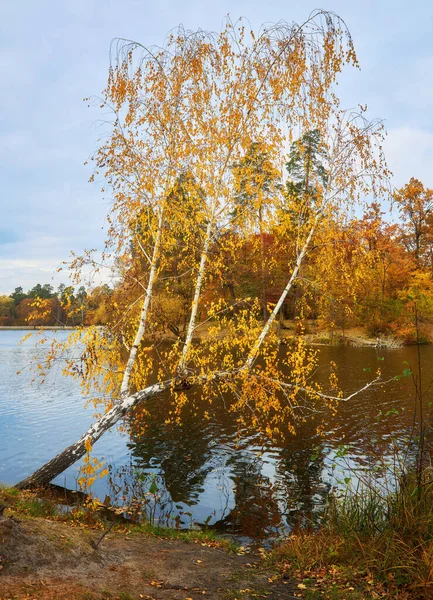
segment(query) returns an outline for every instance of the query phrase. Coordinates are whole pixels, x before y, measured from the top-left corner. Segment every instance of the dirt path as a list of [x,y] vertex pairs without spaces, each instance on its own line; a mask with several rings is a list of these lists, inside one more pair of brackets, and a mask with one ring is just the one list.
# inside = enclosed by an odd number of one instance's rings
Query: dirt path
[[100,537],[100,532],[78,528],[60,522],[34,518],[14,520],[4,517],[0,522],[0,599],[75,600],[88,600],[117,599],[121,600],[150,599],[196,600],[202,598],[227,600],[261,598],[289,600],[293,597],[290,582],[275,577],[261,568],[257,557],[233,554],[204,544],[162,539],[142,534],[118,533],[106,535],[96,550],[91,544]]

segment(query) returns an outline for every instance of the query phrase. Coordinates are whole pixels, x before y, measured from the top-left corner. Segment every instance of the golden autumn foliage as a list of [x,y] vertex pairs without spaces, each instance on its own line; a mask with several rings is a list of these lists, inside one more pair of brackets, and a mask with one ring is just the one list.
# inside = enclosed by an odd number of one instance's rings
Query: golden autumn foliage
[[[355,269],[360,283],[364,250],[351,248],[351,230],[339,228],[356,205],[368,194],[378,197],[387,192],[387,169],[382,152],[383,124],[367,120],[364,109],[345,111],[336,94],[337,75],[347,66],[358,66],[352,40],[343,21],[331,13],[316,11],[302,25],[281,23],[250,32],[242,20],[234,23],[227,19],[221,33],[176,29],[161,48],[148,48],[138,43],[119,40],[113,46],[107,86],[99,103],[113,115],[109,128],[94,156],[95,177],[103,178],[112,198],[107,241],[101,259],[92,250],[73,258],[71,266],[77,284],[83,269],[97,273],[107,267],[120,275],[116,289],[104,299],[103,327],[93,325],[73,331],[66,341],[53,340],[47,361],[47,368],[74,348],[73,356],[65,360],[64,373],[80,379],[84,393],[107,413],[77,444],[82,454],[87,437],[93,442],[141,398],[157,395],[164,404],[167,422],[180,422],[184,410],[195,411],[196,402],[210,414],[216,402],[235,415],[239,426],[275,438],[293,431],[320,406],[334,411],[340,395],[332,368],[328,389],[323,389],[313,380],[317,353],[300,337],[282,350],[276,328],[279,312],[313,267],[333,285],[334,293],[348,283]],[[176,338],[161,344],[160,330],[166,322]],[[249,278],[258,282],[253,294],[245,293]],[[194,340],[204,324],[208,334],[198,343]],[[146,414],[151,415],[151,405],[145,405]],[[350,266],[342,270],[341,260]],[[193,386],[199,393],[188,393]]]
[[433,239],[432,235],[433,219],[433,190],[424,187],[421,181],[411,177],[410,182],[394,193],[394,199],[399,209],[403,221],[402,238],[406,246],[413,254],[418,266],[432,266],[432,253],[431,251]]
[[[279,298],[303,249],[313,236],[334,237],[339,228],[329,219],[368,191],[380,192],[385,168],[380,152],[380,124],[367,123],[363,115],[341,110],[333,85],[344,64],[357,65],[352,42],[342,20],[320,11],[302,27],[279,24],[256,33],[247,31],[242,22],[228,22],[220,34],[192,33],[180,29],[169,37],[165,49],[149,50],[137,43],[117,42],[103,103],[114,112],[111,131],[95,155],[96,174],[105,178],[113,196],[104,261],[115,257],[123,284],[104,303],[104,318],[89,317],[105,324],[105,330],[75,332],[67,344],[82,342],[85,347],[79,366],[71,365],[69,371],[82,377],[85,391],[95,390],[108,405],[125,391],[145,388],[153,378],[203,384],[202,400],[211,403],[229,391],[238,398],[229,409],[239,415],[239,422],[273,435],[281,424],[292,429],[299,395],[317,399],[310,377],[315,365],[314,352],[299,341],[282,361],[289,373],[283,386],[278,354],[279,341],[270,325],[264,337],[260,306],[251,298],[222,294],[220,282],[228,280],[227,266],[239,267],[239,256],[245,243],[250,245],[249,255],[257,254],[256,274],[273,286],[273,297]],[[326,178],[311,169],[303,198],[281,190],[288,145],[310,130],[317,132]],[[176,328],[184,316],[183,334],[166,348],[159,348],[157,360],[151,339],[145,343],[144,330],[137,348],[134,343],[141,326],[151,337],[172,315]],[[197,345],[191,341],[200,321],[212,321],[207,338]],[[184,399],[173,386],[168,414],[177,415]],[[286,246],[285,265],[280,265],[269,249]],[[356,177],[360,161],[371,173],[370,179]],[[87,254],[73,262],[77,271],[93,259]],[[327,265],[338,277],[350,277],[335,268],[336,256]],[[135,353],[131,366],[125,359]],[[307,197],[314,184],[314,199]],[[281,270],[274,285],[274,270]],[[263,315],[269,315],[266,302]]]
[[0,295],[0,325],[8,325],[11,321],[13,317],[14,313],[13,309],[14,305],[13,299],[8,296],[4,295]]

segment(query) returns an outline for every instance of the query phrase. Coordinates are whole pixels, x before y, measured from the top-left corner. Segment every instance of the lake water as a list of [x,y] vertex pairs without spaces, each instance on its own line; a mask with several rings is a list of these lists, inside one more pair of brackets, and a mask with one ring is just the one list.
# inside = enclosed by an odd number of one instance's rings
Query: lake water
[[[223,411],[208,422],[187,419],[183,426],[167,431],[163,416],[156,414],[149,432],[144,436],[132,439],[128,433],[113,429],[105,434],[94,446],[94,454],[110,466],[111,476],[95,482],[93,491],[101,499],[110,494],[113,502],[123,503],[122,496],[136,497],[147,492],[154,481],[152,500],[157,499],[156,515],[163,522],[177,521],[181,526],[205,522],[219,529],[259,538],[275,535],[310,519],[319,511],[330,486],[340,485],[347,476],[365,478],[392,456],[392,447],[411,433],[414,416],[414,393],[410,378],[405,377],[380,389],[370,390],[341,405],[336,416],[326,416],[324,433],[318,436],[312,423],[305,423],[294,438],[290,436],[279,446],[264,444],[255,436],[238,436],[232,419]],[[93,407],[85,408],[77,383],[54,371],[43,385],[31,382],[34,376],[28,367],[36,352],[32,338],[19,346],[23,333],[19,331],[0,331],[0,482],[11,485],[24,478],[79,437],[93,421]],[[325,367],[331,359],[338,364],[340,385],[346,395],[364,385],[370,379],[366,369],[374,371],[380,366],[385,380],[402,373],[409,364],[415,368],[417,349],[413,347],[393,349],[323,347],[320,351],[320,365],[317,378],[325,377]],[[433,346],[420,347],[426,412],[433,397]],[[53,481],[76,490],[79,462]],[[378,416],[380,412],[391,412],[385,419]],[[61,337],[68,332],[56,332]]]

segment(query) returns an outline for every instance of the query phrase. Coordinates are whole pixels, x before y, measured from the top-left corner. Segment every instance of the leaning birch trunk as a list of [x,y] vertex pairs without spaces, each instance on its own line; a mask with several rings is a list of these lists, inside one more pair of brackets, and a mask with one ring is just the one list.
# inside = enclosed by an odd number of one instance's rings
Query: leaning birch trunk
[[120,393],[121,400],[128,397],[129,393],[129,387],[130,379],[135,362],[136,362],[137,352],[144,335],[153,291],[153,288],[157,273],[157,266],[159,258],[163,221],[163,206],[159,208],[158,224],[158,228],[155,240],[151,262],[148,283],[144,300],[138,328],[136,334],[133,344],[131,348],[122,381]]
[[319,213],[318,213],[300,253],[299,254],[292,274],[274,309],[266,322],[261,332],[246,361],[240,370],[243,371],[249,371],[253,365],[261,346],[278,314],[299,272],[302,263],[309,247],[319,219]]
[[[124,416],[139,402],[161,393],[170,387],[171,381],[156,384],[132,395],[128,393],[131,374],[136,360],[137,351],[144,334],[153,287],[156,275],[162,231],[163,210],[161,209],[150,270],[148,285],[138,328],[134,342],[131,348],[121,386],[121,402],[115,406],[89,428],[79,440],[60,453],[27,478],[18,483],[15,487],[22,489],[45,485],[82,457],[86,453],[85,445],[86,439],[92,444],[98,440],[101,436]],[[183,371],[186,365],[187,353],[191,343],[196,321],[197,311],[213,227],[215,204],[207,227],[205,243],[201,257],[198,276],[187,336],[184,346],[180,364],[179,372]]]
[[109,429],[116,423],[138,402],[155,395],[166,389],[166,384],[157,384],[149,387],[133,395],[129,391],[131,375],[136,361],[137,352],[145,332],[154,283],[156,278],[161,241],[163,221],[163,206],[159,210],[158,227],[151,260],[148,284],[137,330],[126,365],[120,389],[120,402],[107,412],[99,421],[95,422],[79,440],[67,448],[27,478],[14,486],[21,489],[44,485],[60,474],[82,457],[86,453],[85,444],[87,439],[92,445]]
[[197,278],[195,288],[194,296],[191,308],[190,318],[186,336],[182,351],[182,353],[178,368],[178,372],[180,376],[184,376],[188,356],[188,352],[190,348],[196,324],[198,309],[204,277],[209,251],[215,217],[215,215],[217,200],[215,199],[212,206],[211,215],[206,228],[206,236],[201,255]]
[[[92,444],[100,438],[103,434],[123,417],[134,406],[139,402],[160,394],[170,388],[172,380],[154,385],[134,394],[122,398],[121,402],[105,414],[99,421],[95,422],[78,441],[67,448],[38,470],[15,486],[20,489],[45,485],[82,457],[86,452],[85,443],[88,439]],[[260,334],[241,371],[249,371],[252,367],[259,350],[292,286],[312,239],[319,218],[319,214],[311,229],[303,247],[298,256],[294,270],[278,302]],[[185,370],[188,350],[190,346],[195,326],[198,306],[212,232],[212,221],[208,221],[207,234],[201,258],[188,330],[179,367],[179,373]],[[143,310],[148,296],[146,295]],[[131,350],[130,359],[133,351],[134,346]]]
[[92,445],[109,429],[116,423],[130,410],[139,402],[160,394],[170,387],[172,381],[168,381],[150,386],[132,395],[125,398],[106,413],[102,418],[97,421],[81,436],[79,440],[61,452],[51,460],[24,480],[15,485],[16,488],[23,489],[46,485],[54,478],[59,475],[83,456],[86,451],[85,445],[88,440]]

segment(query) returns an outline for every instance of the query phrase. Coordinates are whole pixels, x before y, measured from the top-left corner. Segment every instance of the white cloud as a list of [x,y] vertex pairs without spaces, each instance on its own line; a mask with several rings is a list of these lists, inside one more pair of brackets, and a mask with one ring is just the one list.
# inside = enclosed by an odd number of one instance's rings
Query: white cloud
[[59,283],[64,282],[65,276],[56,273],[56,269],[52,261],[46,260],[0,259],[0,294],[10,294],[16,286],[21,286],[26,290],[34,286],[36,280],[42,283],[49,283],[55,287]]
[[[59,264],[54,258],[43,258],[34,260],[12,258],[8,259],[0,259],[0,295],[3,294],[9,295],[17,287],[21,287],[26,291],[32,288],[37,283],[44,284],[48,283],[56,289],[61,283],[70,284],[71,282],[69,270],[63,266],[62,270],[58,272]],[[84,267],[81,274],[81,283],[87,287],[91,287],[105,283],[112,285],[117,279],[117,273],[115,269],[105,268],[96,273],[92,269]]]

